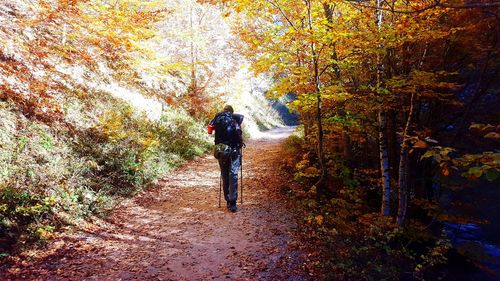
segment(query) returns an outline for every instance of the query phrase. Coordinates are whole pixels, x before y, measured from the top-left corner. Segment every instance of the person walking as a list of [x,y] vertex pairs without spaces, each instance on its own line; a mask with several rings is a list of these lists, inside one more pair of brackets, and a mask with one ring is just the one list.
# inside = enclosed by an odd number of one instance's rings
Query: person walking
[[232,106],[226,105],[222,112],[217,113],[215,117],[210,122],[208,126],[208,133],[211,134],[215,129],[215,142],[214,157],[218,159],[222,181],[224,197],[228,209],[232,212],[236,212],[237,208],[236,204],[238,197],[238,173],[241,163],[241,149],[244,145],[242,135],[241,125],[243,120],[243,115],[235,114]]

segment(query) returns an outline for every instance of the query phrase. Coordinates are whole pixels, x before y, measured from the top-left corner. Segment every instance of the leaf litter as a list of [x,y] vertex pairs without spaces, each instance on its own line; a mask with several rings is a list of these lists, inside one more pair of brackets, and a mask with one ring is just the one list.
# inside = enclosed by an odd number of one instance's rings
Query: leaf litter
[[0,269],[1,280],[317,280],[305,265],[309,249],[301,241],[296,216],[278,190],[287,176],[279,170],[282,138],[250,140],[244,152],[243,165],[243,203],[234,214],[224,209],[224,201],[218,209],[219,171],[217,161],[209,155],[195,159],[167,176],[155,186],[133,198],[126,200],[106,219],[95,218],[72,233],[60,233],[43,249],[28,257],[23,254],[14,258],[10,267]]

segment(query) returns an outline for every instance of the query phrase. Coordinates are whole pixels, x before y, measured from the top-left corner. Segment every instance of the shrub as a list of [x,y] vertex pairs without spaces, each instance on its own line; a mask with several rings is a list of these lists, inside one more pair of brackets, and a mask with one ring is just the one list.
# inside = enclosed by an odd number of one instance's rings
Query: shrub
[[[384,280],[423,279],[430,275],[435,268],[446,261],[447,252],[450,248],[449,242],[442,233],[434,233],[423,224],[416,222],[411,223],[412,228],[400,228],[394,223],[393,219],[381,216],[378,211],[367,204],[367,195],[370,190],[370,177],[348,167],[342,159],[333,155],[328,155],[328,165],[331,182],[336,182],[335,190],[329,199],[318,203],[315,192],[315,188],[310,188],[313,181],[307,179],[317,171],[310,168],[313,162],[299,149],[302,145],[300,140],[292,136],[284,145],[284,163],[296,169],[286,169],[294,174],[299,188],[286,191],[299,207],[303,214],[302,232],[306,234],[315,248],[322,250],[318,257],[319,262],[312,261],[322,275],[328,280]],[[295,161],[293,166],[287,157],[291,157]]]
[[100,179],[91,183],[92,190],[99,190],[105,187],[110,188],[109,192],[123,195],[132,194],[145,185],[155,180],[160,175],[179,165],[185,159],[200,155],[205,152],[209,146],[208,139],[205,135],[202,126],[184,113],[173,110],[167,111],[159,121],[152,121],[141,115],[137,116],[129,106],[123,106],[120,111],[115,110],[104,113],[96,127],[85,132],[77,145],[77,149],[89,162],[94,164],[92,168],[88,170],[89,178]]
[[[14,245],[19,245],[29,241],[43,240],[50,237],[52,232],[58,227],[67,224],[74,224],[93,214],[101,214],[112,208],[115,196],[127,196],[135,193],[164,173],[181,164],[184,160],[205,153],[210,145],[203,126],[181,110],[168,109],[160,120],[153,121],[138,113],[125,103],[103,96],[101,103],[97,97],[92,103],[101,105],[79,116],[77,111],[73,110],[71,120],[79,120],[79,126],[54,122],[49,125],[27,118],[16,111],[15,107],[5,102],[0,102],[0,214],[0,253],[11,250]],[[75,103],[73,108],[88,109]],[[99,114],[100,118],[94,118],[94,114]]]

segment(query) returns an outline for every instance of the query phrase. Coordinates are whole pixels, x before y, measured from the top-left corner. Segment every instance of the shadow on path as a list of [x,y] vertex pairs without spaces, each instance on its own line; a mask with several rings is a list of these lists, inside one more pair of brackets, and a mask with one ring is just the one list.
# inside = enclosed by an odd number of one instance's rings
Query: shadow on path
[[126,201],[106,219],[81,227],[81,232],[62,234],[51,242],[47,250],[30,261],[24,261],[0,273],[6,280],[309,280],[308,272],[304,272],[303,262],[305,254],[289,245],[296,245],[296,226],[294,214],[288,210],[279,195],[279,188],[285,180],[279,170],[280,144],[295,128],[287,127],[266,132],[257,139],[249,141],[244,152],[244,201],[235,214],[218,207],[219,173],[216,160],[210,155],[195,159],[167,176],[156,186],[130,200]]

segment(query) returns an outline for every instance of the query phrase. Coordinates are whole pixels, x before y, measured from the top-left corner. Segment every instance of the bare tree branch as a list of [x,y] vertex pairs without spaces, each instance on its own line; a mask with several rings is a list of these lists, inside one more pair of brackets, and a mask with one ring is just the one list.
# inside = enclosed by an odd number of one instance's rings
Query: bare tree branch
[[281,14],[292,28],[295,30],[297,30],[293,23],[290,20],[285,13],[281,7],[272,1],[268,0],[265,1],[267,2],[277,9],[278,9]]

